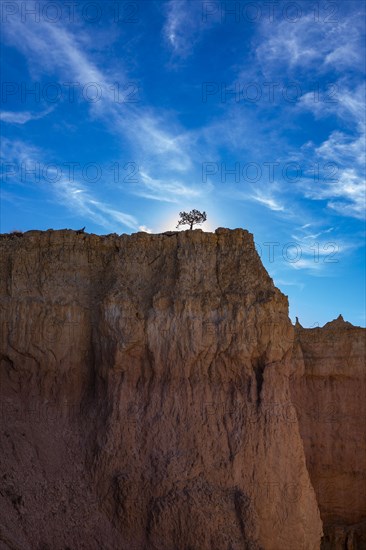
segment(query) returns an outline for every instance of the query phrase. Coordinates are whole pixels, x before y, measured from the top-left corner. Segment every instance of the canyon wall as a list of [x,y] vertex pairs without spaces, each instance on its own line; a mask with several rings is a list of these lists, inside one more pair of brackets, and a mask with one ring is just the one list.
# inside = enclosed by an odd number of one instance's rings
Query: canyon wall
[[[0,392],[1,406],[0,469],[0,548],[18,549],[219,550],[319,550],[323,526],[363,523],[366,510],[361,496],[349,507],[336,488],[333,503],[322,501],[321,483],[328,478],[358,482],[364,478],[361,418],[365,370],[361,340],[364,330],[357,328],[342,351],[347,373],[339,374],[336,359],[326,360],[321,342],[313,343],[306,329],[294,328],[288,317],[288,300],[274,285],[256,253],[252,235],[246,231],[219,229],[213,234],[199,230],[168,233],[96,236],[68,231],[32,231],[19,235],[2,235],[0,240],[1,306]],[[338,421],[342,442],[332,463],[332,455],[338,434],[335,424],[316,423],[307,412],[321,394],[318,384],[328,387],[334,376],[338,380],[325,391],[330,403],[343,401],[345,414],[352,417],[352,430]],[[358,534],[353,532],[353,548],[358,548]],[[334,534],[325,530],[324,544]]]
[[323,542],[323,549],[343,548],[347,549],[366,548],[366,364],[366,330],[345,322],[341,316],[337,320],[327,323],[323,328],[303,329],[298,322],[295,327],[293,359],[294,372],[291,385],[294,403],[299,421],[301,435],[303,440],[309,474],[316,493],[323,524],[325,536]]

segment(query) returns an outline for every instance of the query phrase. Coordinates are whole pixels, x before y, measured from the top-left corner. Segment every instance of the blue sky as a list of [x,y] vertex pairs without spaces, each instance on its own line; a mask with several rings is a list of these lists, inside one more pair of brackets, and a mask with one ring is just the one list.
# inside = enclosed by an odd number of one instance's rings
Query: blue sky
[[357,325],[365,326],[365,114],[364,109],[365,47],[364,3],[360,1],[327,2],[285,1],[224,2],[189,0],[120,2],[110,1],[26,1],[1,2],[2,35],[1,172],[1,232],[86,227],[86,231],[101,234],[146,231],[155,233],[175,229],[180,210],[205,210],[209,219],[201,228],[212,232],[216,227],[244,228],[253,233],[263,262],[278,287],[289,296],[291,318],[298,316],[303,326],[321,326],[342,313],[345,319]]

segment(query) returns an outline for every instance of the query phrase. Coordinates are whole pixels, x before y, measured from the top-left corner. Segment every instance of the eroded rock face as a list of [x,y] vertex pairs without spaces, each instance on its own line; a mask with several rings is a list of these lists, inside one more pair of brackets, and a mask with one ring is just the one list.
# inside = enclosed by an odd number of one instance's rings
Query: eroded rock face
[[0,381],[1,417],[0,543],[5,548],[71,549],[243,550],[319,550],[323,528],[309,470],[307,425],[299,421],[308,457],[305,453],[291,391],[299,401],[299,381],[293,377],[297,367],[305,374],[304,355],[297,351],[293,357],[294,328],[288,318],[288,299],[274,286],[255,250],[252,235],[245,231],[220,229],[213,234],[199,230],[155,235],[146,234],[99,236],[65,231],[31,232],[1,239],[1,317],[2,325]]
[[341,316],[336,320],[327,324],[322,328],[304,329],[299,325],[295,326],[294,360],[294,375],[291,379],[292,392],[299,419],[300,431],[303,440],[310,477],[315,490],[324,526],[323,549],[344,548],[351,549],[366,548],[366,368],[365,364],[366,350],[365,330],[347,323]]

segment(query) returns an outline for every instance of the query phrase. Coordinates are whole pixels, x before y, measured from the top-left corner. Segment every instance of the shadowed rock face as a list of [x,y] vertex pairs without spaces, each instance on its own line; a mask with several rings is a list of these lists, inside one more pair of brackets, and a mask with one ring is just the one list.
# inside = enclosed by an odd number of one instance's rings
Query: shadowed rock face
[[[65,231],[32,232],[1,238],[1,347],[0,394],[1,401],[0,548],[30,549],[207,550],[309,550],[321,548],[322,526],[316,496],[326,525],[334,523],[333,510],[322,504],[316,479],[324,457],[308,443],[313,425],[295,414],[305,397],[315,400],[314,388],[308,385],[304,336],[297,338],[288,316],[287,298],[274,286],[255,250],[252,235],[245,231],[220,229],[213,234],[199,230],[153,235],[146,234],[98,236]],[[359,512],[337,504],[339,525],[360,522],[364,517],[361,502]],[[342,462],[349,471],[365,472],[364,462],[352,456],[353,462]],[[343,393],[339,384],[337,397]]]
[[298,414],[301,435],[304,443],[307,465],[312,483],[316,493],[325,533],[323,549],[344,548],[351,549],[366,548],[366,369],[365,365],[366,349],[365,329],[353,326],[340,316],[337,320],[328,323],[321,329],[304,329],[298,324],[296,328],[293,357],[294,373],[291,385],[293,397]]

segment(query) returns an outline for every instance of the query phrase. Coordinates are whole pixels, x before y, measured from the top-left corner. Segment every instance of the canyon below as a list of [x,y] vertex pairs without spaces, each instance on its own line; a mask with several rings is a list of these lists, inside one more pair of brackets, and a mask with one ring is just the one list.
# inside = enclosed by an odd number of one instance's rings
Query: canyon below
[[0,550],[366,550],[366,329],[350,325],[341,315],[321,328],[303,328],[298,321],[293,325],[288,314],[288,298],[275,286],[257,254],[252,234],[244,230],[219,228],[214,233],[192,230],[153,234],[143,233],[101,236],[68,230],[33,231],[0,235],[1,296],[0,301],[1,342],[0,353]]

